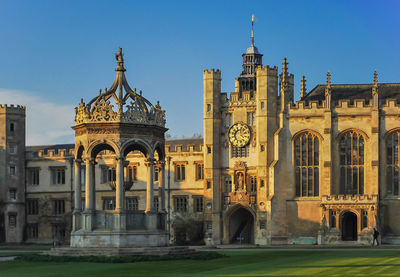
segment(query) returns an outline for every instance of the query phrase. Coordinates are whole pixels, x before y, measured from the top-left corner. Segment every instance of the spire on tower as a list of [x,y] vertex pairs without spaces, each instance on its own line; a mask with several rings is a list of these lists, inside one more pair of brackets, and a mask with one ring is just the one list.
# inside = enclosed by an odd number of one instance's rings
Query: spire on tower
[[301,84],[300,99],[301,99],[305,96],[306,92],[306,80],[304,75],[303,75],[301,80]]
[[257,20],[254,15],[253,13],[252,15],[252,20],[251,18],[252,23],[251,38],[251,45],[254,46],[254,22],[258,21]]

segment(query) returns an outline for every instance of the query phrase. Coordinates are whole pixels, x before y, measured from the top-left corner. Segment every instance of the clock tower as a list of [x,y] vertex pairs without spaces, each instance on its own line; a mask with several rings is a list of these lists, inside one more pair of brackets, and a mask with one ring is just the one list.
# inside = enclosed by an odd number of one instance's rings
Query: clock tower
[[235,80],[235,91],[228,93],[221,93],[221,74],[219,70],[204,71],[204,163],[205,175],[204,194],[208,203],[206,213],[207,229],[206,233],[212,243],[217,244],[225,244],[238,242],[264,245],[268,243],[271,202],[271,189],[268,183],[268,165],[272,164],[274,158],[273,151],[273,136],[278,129],[277,125],[278,81],[278,67],[262,66],[262,55],[254,44],[254,23],[256,19],[252,17],[251,44],[242,56],[243,60],[241,73]]

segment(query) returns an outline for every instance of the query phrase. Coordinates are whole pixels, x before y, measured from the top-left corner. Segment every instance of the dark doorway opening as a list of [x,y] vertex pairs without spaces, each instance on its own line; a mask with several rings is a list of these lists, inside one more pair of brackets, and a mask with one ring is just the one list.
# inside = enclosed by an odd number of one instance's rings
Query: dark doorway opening
[[342,219],[342,240],[345,241],[356,241],[357,239],[357,215],[352,212],[347,212],[343,214]]
[[244,208],[240,208],[230,216],[229,225],[229,235],[230,243],[235,243],[254,244],[254,222],[253,215],[249,211]]

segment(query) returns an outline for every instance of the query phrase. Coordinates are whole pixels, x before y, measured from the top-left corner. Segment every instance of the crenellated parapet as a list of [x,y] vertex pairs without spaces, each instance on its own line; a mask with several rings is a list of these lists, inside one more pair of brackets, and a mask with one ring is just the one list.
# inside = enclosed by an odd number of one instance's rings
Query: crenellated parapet
[[31,159],[69,159],[74,157],[74,150],[73,148],[69,148],[67,149],[44,149],[36,151],[29,151],[29,149],[26,153],[26,157],[28,160]]
[[0,113],[11,113],[16,114],[25,115],[26,111],[26,107],[22,105],[15,105],[11,104],[11,105],[4,104],[0,104]]
[[203,78],[206,79],[221,79],[221,71],[218,69],[211,68],[213,69],[208,70],[210,69],[205,69],[203,72]]
[[165,150],[166,154],[171,153],[176,153],[174,154],[181,153],[188,153],[186,154],[194,153],[198,153],[202,154],[203,152],[203,144],[198,145],[194,144],[185,144],[187,145],[181,144],[176,144],[172,146],[168,145],[166,145]]
[[278,77],[278,67],[276,66],[271,67],[268,65],[264,65],[266,66],[258,66],[257,69],[257,76],[261,76],[266,75]]

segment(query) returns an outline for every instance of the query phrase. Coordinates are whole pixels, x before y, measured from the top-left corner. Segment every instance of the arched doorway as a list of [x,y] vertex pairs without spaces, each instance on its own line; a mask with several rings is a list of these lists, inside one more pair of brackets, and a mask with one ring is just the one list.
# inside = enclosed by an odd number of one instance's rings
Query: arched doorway
[[345,212],[342,217],[342,240],[345,241],[356,241],[357,239],[357,215],[352,212]]
[[232,214],[229,219],[229,243],[239,243],[254,244],[254,219],[252,214],[245,208],[241,207]]

